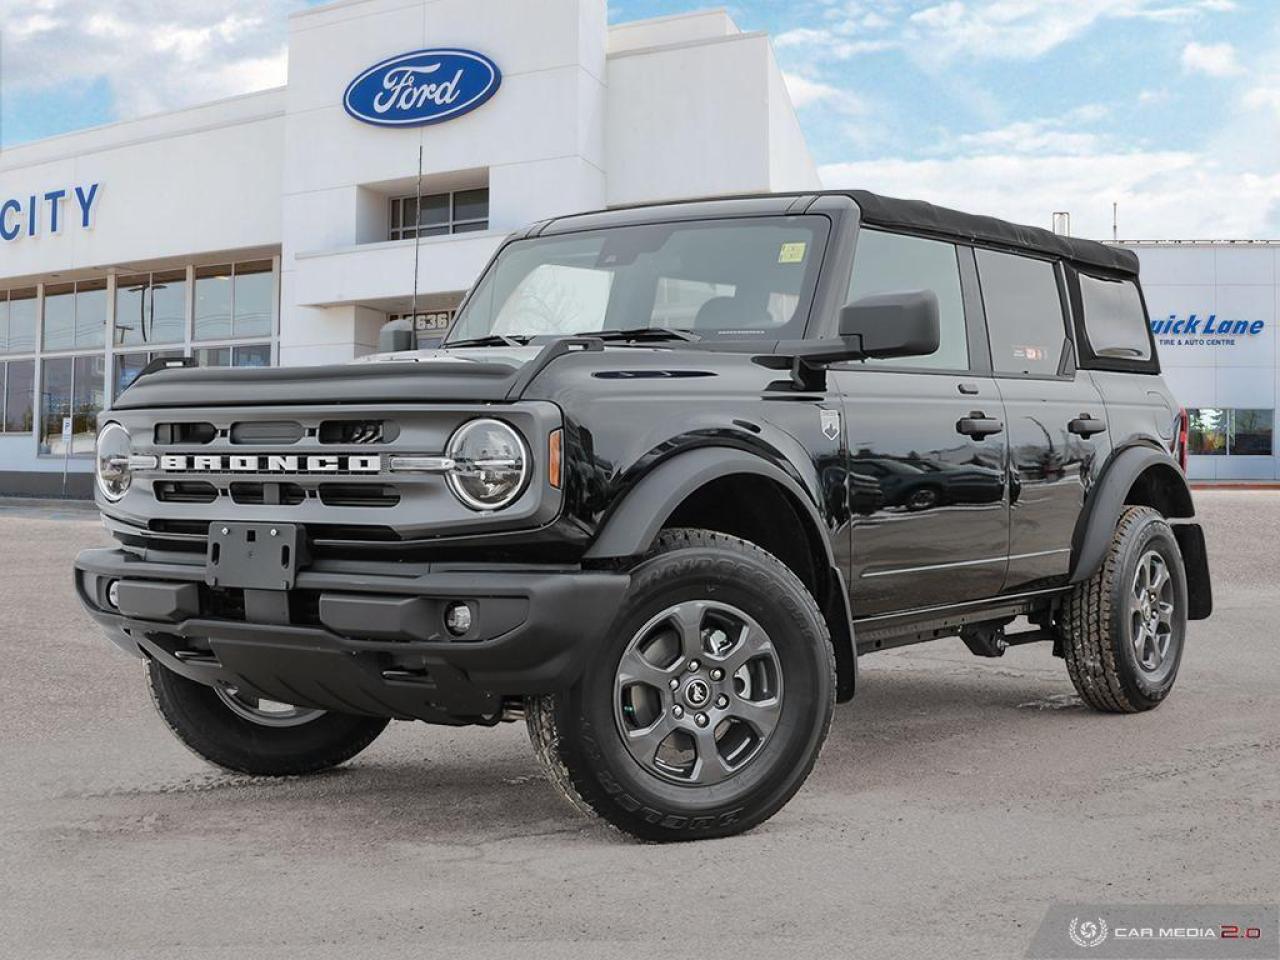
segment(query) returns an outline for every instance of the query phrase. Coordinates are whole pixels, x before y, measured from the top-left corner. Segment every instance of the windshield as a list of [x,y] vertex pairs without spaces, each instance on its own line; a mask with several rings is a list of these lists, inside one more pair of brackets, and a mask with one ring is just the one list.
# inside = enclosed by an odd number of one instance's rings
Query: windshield
[[516,241],[506,246],[463,307],[445,344],[488,337],[524,338],[641,330],[687,330],[702,338],[797,338],[802,336],[830,223],[819,215],[700,221],[627,226]]

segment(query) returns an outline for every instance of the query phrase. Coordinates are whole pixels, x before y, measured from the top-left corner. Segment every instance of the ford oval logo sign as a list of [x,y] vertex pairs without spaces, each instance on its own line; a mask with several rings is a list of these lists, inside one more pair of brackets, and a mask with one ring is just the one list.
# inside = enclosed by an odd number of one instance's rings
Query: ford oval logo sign
[[501,73],[493,61],[479,53],[458,49],[428,49],[402,54],[370,67],[354,79],[345,91],[344,105],[347,112],[360,121],[381,126],[417,126],[451,120],[476,108],[493,96],[501,82]]

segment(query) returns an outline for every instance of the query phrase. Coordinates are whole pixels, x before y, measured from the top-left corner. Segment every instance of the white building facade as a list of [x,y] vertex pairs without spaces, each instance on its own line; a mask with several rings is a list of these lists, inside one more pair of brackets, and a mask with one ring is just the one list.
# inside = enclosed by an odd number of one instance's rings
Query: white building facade
[[1275,330],[1280,304],[1280,244],[1269,242],[1163,242],[1123,244],[1139,255],[1144,290],[1166,381],[1190,415],[1190,454],[1188,471],[1193,480],[1240,481],[1280,481],[1280,459],[1276,455],[1274,431],[1280,346]]
[[[349,360],[373,349],[382,323],[415,310],[419,328],[441,326],[507,232],[535,220],[605,206],[713,194],[818,188],[819,180],[766,35],[741,31],[722,10],[608,26],[605,0],[341,0],[291,17],[287,87],[21,145],[0,153],[0,494],[88,495],[95,417],[156,356],[191,355],[205,365],[314,364]],[[354,82],[371,69],[415,51],[428,51],[390,79],[376,105],[355,106]],[[439,114],[423,125],[396,124],[398,109],[409,102]],[[478,80],[458,56],[492,64],[492,84],[478,97]],[[401,78],[407,98],[380,114]]]

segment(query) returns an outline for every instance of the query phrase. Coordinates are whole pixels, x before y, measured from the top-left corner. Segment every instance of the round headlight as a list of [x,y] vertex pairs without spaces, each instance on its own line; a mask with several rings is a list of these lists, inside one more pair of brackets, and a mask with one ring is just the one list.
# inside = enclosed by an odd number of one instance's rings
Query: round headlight
[[122,425],[113,422],[106,425],[100,433],[97,440],[96,467],[98,487],[107,499],[114,502],[120,500],[128,490],[133,478],[129,463],[131,444],[130,435]]
[[523,440],[513,428],[504,422],[492,419],[477,419],[464,424],[451,437],[446,448],[446,456],[455,462],[447,476],[448,484],[455,496],[467,506],[477,510],[493,510],[506,506],[517,498],[523,489],[529,472],[529,457]]

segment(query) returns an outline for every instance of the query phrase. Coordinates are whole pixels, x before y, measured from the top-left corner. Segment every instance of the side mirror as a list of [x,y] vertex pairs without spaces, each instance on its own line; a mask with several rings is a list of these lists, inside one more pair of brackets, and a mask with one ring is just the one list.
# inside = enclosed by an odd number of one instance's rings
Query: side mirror
[[399,319],[385,323],[379,331],[378,344],[378,352],[383,353],[391,353],[409,351],[415,349],[415,338],[412,322],[407,319]]
[[939,306],[936,294],[930,290],[914,290],[865,297],[843,307],[839,314],[839,336],[843,339],[857,339],[861,356],[868,358],[887,358],[930,355],[938,350],[940,339]]

